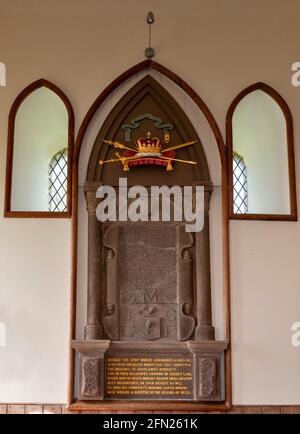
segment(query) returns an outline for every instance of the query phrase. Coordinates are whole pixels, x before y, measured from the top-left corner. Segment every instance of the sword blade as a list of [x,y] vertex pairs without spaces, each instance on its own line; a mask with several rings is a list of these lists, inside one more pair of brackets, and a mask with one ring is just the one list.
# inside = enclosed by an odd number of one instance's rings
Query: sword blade
[[170,151],[175,150],[189,146],[190,146],[198,142],[198,140],[194,140],[196,141],[192,141],[177,145],[167,148],[162,150],[161,153],[164,153]]

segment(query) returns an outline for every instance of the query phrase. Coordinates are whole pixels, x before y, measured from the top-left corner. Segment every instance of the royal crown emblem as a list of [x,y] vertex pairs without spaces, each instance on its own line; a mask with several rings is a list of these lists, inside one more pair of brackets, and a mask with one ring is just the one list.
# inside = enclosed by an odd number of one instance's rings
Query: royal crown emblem
[[[146,138],[141,137],[137,139],[134,148],[131,148],[117,141],[109,140],[104,140],[105,143],[123,151],[123,154],[116,153],[116,159],[100,160],[98,163],[102,165],[108,163],[121,162],[124,171],[129,171],[131,166],[146,165],[152,165],[165,166],[167,171],[172,171],[173,167],[172,163],[177,162],[189,164],[197,164],[197,162],[175,158],[176,150],[182,148],[195,144],[199,140],[196,140],[165,148],[160,138],[152,136],[151,132],[147,132]],[[169,143],[169,135],[165,136],[165,143]]]
[[162,145],[159,138],[155,137],[153,138],[140,138],[137,140],[136,147],[137,152],[136,156],[161,156]]

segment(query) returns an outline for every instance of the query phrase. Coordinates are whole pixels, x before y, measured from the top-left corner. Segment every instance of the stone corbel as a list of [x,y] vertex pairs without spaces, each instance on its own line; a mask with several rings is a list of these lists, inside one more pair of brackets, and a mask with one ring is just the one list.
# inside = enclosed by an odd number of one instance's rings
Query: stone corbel
[[104,358],[106,353],[110,346],[110,341],[101,340],[103,341],[73,341],[72,346],[79,355],[79,389],[78,398],[81,400],[103,400],[105,395],[105,369]]
[[193,355],[193,360],[194,372],[193,376],[194,386],[194,399],[197,401],[219,401],[224,399],[222,388],[222,355],[227,347],[227,343],[224,341],[217,341],[203,342],[189,341],[188,344],[189,349]]

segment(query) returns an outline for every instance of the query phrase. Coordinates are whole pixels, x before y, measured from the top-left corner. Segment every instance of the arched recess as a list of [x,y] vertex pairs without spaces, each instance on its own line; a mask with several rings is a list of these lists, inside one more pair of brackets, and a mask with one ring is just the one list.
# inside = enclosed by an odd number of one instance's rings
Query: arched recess
[[[29,85],[17,96],[12,105],[9,113],[8,124],[7,154],[6,163],[5,201],[4,206],[4,217],[31,218],[66,218],[71,217],[72,209],[72,165],[74,142],[74,116],[73,109],[69,100],[63,91],[50,81],[43,79],[39,79]],[[66,110],[68,118],[67,124],[68,124],[67,138],[68,156],[67,183],[67,194],[66,211],[60,212],[22,210],[14,211],[11,206],[12,198],[13,164],[15,130],[16,118],[20,107],[25,100],[36,91],[44,88],[48,89],[52,92],[61,100]]]
[[[72,227],[73,233],[72,238],[73,242],[72,283],[71,318],[71,340],[75,338],[76,320],[75,316],[76,308],[77,266],[77,261],[78,211],[78,168],[80,149],[90,126],[96,113],[115,90],[129,79],[142,71],[150,69],[157,71],[179,87],[190,97],[206,119],[211,129],[211,131],[217,143],[222,167],[222,208],[223,230],[223,249],[224,269],[223,267],[224,281],[225,331],[226,339],[229,345],[225,355],[226,363],[226,382],[227,384],[224,408],[228,408],[231,402],[231,370],[230,347],[230,307],[229,284],[229,260],[227,190],[227,161],[225,155],[225,148],[223,139],[218,126],[214,118],[206,105],[195,91],[191,87],[175,74],[163,66],[149,59],[134,66],[122,74],[109,85],[98,97],[92,105],[84,119],[80,127],[75,144],[74,154],[73,177],[73,205]],[[74,354],[72,351],[70,361],[70,375],[68,399],[69,404],[74,403],[74,390],[73,386],[74,374]],[[202,409],[209,407],[204,404],[198,404],[197,408]],[[172,408],[172,404],[168,403],[164,407]],[[106,150],[104,146],[102,149],[105,155]],[[144,406],[136,404],[140,409]],[[160,401],[160,409],[163,405]],[[76,403],[73,406],[81,405]]]
[[[249,86],[240,92],[233,100],[228,110],[226,120],[226,135],[228,151],[227,157],[228,177],[228,206],[230,219],[247,220],[274,220],[297,221],[297,216],[296,185],[295,174],[294,144],[293,125],[293,121],[291,112],[286,102],[278,92],[268,85],[261,82],[259,82]],[[281,111],[286,123],[286,136],[287,174],[288,179],[287,183],[289,190],[289,205],[290,212],[284,213],[250,213],[240,214],[234,213],[233,192],[233,166],[232,162],[234,149],[233,136],[233,121],[235,112],[240,103],[251,94],[256,91],[260,91],[275,101]]]
[[[154,177],[157,185],[191,185],[191,183],[203,181],[210,182],[210,176],[205,154],[198,136],[189,120],[177,103],[165,89],[154,79],[149,74],[130,89],[109,114],[97,137],[91,154],[86,177],[86,182],[100,181],[107,185],[118,185],[119,178],[125,176],[121,165],[115,165],[112,171],[109,165],[99,165],[99,160],[115,158],[115,149],[103,142],[107,138],[124,142],[125,131],[120,126],[120,122],[125,123],[124,119],[129,116],[126,123],[130,123],[131,117],[134,118],[134,113],[141,113],[140,105],[146,99],[151,102],[153,113],[159,113],[162,122],[166,119],[177,128],[169,132],[171,142],[166,147],[192,140],[199,141],[193,146],[182,149],[176,154],[176,158],[197,161],[197,165],[191,166],[184,164],[176,166],[176,170],[169,173],[152,171],[150,166],[142,172],[137,170],[131,171],[127,174],[128,185],[152,185]],[[145,126],[144,135],[154,127],[154,121],[146,118],[142,121]],[[134,129],[131,134],[131,143],[136,140]],[[118,121],[120,115],[123,120]],[[157,173],[161,174],[158,180]],[[146,180],[144,174],[148,174]]]

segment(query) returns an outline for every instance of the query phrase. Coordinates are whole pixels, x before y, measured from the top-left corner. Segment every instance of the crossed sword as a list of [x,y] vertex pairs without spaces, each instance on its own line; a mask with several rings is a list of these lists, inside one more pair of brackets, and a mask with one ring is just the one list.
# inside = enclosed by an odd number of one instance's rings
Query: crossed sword
[[[120,154],[116,153],[117,159],[103,160],[99,160],[99,164],[102,165],[106,163],[120,162],[124,165],[124,170],[129,170],[127,165],[128,161],[139,159],[142,157],[131,156],[133,157],[122,157]],[[114,147],[115,149],[128,150],[135,153],[135,150],[126,146],[120,142],[109,140],[104,140],[103,142],[108,144]],[[162,153],[190,146],[198,142],[198,140],[190,141],[164,149],[160,152]],[[158,161],[161,160],[166,160],[170,163],[171,161],[175,161],[188,164],[193,164],[194,166],[197,162],[168,157],[161,156],[153,159]]]

